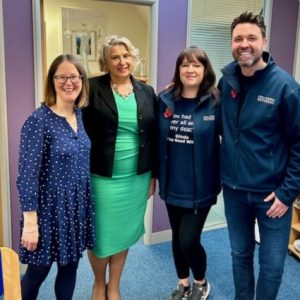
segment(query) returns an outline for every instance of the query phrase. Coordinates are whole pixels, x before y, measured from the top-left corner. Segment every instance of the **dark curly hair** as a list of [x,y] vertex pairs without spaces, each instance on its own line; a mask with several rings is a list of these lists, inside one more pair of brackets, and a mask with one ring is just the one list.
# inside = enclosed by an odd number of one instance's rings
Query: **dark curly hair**
[[231,25],[231,36],[233,31],[238,24],[247,23],[255,24],[256,25],[260,28],[263,38],[267,37],[266,36],[266,26],[264,22],[264,20],[261,14],[262,12],[261,13],[257,15],[252,12],[246,12],[248,11],[244,12],[240,15],[234,19]]

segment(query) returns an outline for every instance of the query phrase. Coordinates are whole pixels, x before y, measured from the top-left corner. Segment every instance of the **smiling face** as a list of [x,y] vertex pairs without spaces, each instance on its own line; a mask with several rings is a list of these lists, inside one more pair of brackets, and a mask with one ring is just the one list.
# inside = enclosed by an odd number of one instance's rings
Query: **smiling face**
[[256,24],[246,23],[239,23],[234,29],[232,33],[232,54],[234,58],[240,66],[242,71],[246,75],[253,75],[255,71],[264,68],[265,64],[263,60],[262,55],[264,48],[266,44],[266,39],[262,35],[260,28]]
[[185,56],[179,68],[179,72],[180,80],[183,86],[183,89],[188,89],[192,88],[198,90],[201,83],[203,79],[205,69],[203,64],[196,59],[195,55],[192,55],[191,59],[186,58]]
[[129,78],[133,68],[133,59],[131,55],[124,45],[114,45],[116,46],[112,46],[108,54],[106,61],[106,67],[109,72],[112,79],[115,82]]
[[[63,61],[58,67],[55,73],[54,83],[56,94],[56,101],[61,102],[74,104],[82,89],[82,81],[80,77],[79,71],[77,69],[75,65],[68,61]],[[60,78],[67,77],[65,81]]]

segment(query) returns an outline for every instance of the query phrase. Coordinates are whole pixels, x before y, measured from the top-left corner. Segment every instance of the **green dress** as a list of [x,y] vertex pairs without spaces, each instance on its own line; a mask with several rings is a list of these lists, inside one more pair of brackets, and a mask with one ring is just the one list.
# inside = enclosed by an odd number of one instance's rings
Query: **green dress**
[[139,152],[139,139],[137,119],[137,107],[134,92],[125,99],[114,92],[118,113],[118,127],[112,178],[105,177],[92,174],[92,187],[95,204],[95,227],[96,239],[93,253],[100,258],[104,258],[120,252],[127,249],[135,243],[144,233],[144,217],[147,201],[149,197],[149,188],[151,176],[151,171],[140,175],[136,175],[138,154]]

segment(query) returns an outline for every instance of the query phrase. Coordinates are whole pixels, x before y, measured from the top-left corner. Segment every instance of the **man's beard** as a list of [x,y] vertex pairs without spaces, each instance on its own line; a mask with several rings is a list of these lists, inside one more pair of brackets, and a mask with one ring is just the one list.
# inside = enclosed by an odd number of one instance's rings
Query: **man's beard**
[[245,61],[241,61],[234,55],[233,55],[235,60],[237,61],[240,66],[240,67],[245,68],[250,68],[254,66],[259,62],[262,57],[262,53],[259,57],[254,57],[253,60],[249,60],[244,62]]

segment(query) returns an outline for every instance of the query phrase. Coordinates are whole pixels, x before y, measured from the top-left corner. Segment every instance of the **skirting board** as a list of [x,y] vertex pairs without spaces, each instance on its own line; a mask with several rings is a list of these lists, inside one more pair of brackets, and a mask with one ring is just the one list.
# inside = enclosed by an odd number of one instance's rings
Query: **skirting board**
[[[147,245],[155,244],[170,241],[172,238],[172,234],[171,230],[164,230],[166,231],[162,231],[149,234],[148,235],[144,235],[144,244]],[[223,224],[222,224],[211,226],[204,227],[203,231],[207,231],[222,228],[227,227],[227,224],[225,223]]]
[[172,231],[170,230],[164,230],[166,231],[162,231],[153,233],[146,235],[144,235],[144,244],[147,245],[155,244],[164,242],[169,241],[172,239]]

